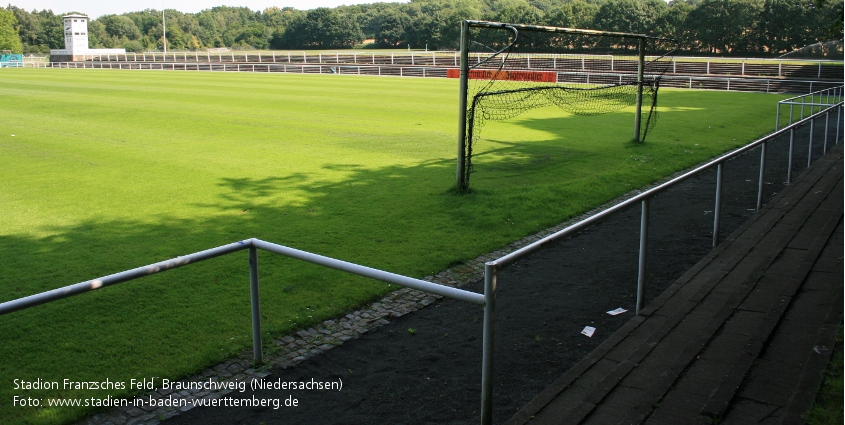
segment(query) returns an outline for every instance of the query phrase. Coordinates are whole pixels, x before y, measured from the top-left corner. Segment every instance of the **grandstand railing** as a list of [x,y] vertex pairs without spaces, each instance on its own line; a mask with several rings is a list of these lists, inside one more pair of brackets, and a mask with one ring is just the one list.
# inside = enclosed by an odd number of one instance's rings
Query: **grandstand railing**
[[[436,78],[447,78],[447,67],[441,67],[409,65],[355,65],[260,63],[192,62],[126,62],[109,61],[105,62],[60,62],[24,63],[28,67],[52,68],[97,69],[203,71],[290,73],[359,75]],[[841,81],[826,81],[795,79],[732,77],[663,75],[662,85],[666,87],[697,89],[738,91],[802,93],[842,85]],[[619,72],[558,72],[558,81],[570,83],[599,84],[616,83],[634,78],[635,74]]]
[[[811,116],[817,109],[820,111],[824,108],[829,108],[833,105],[843,102],[843,90],[845,86],[839,86],[802,95],[783,100],[777,103],[776,124],[775,130],[779,129],[781,105],[790,105],[789,122],[791,125],[793,121],[793,115],[795,106],[801,106],[800,111],[801,115],[800,119],[804,119],[805,113],[805,108],[809,108]],[[791,134],[790,143],[790,152],[788,169],[787,182],[791,182],[793,140]],[[812,152],[813,146],[814,121],[810,121],[810,128],[809,151]],[[837,113],[835,126],[836,130],[835,141],[839,140],[839,133],[841,118]],[[828,144],[828,133],[824,132],[823,150],[826,151]],[[830,117],[828,113],[825,116],[825,130],[829,125]],[[808,157],[808,168],[812,163],[813,158],[811,153]]]
[[789,124],[793,123],[794,110],[796,106],[800,106],[800,119],[805,118],[805,108],[809,108],[811,114],[824,107],[828,107],[837,103],[843,101],[843,89],[845,86],[841,86],[827,88],[786,99],[778,102],[776,114],[776,125],[775,130],[780,129],[781,107],[784,105],[790,105],[789,120]]
[[[263,363],[263,346],[261,334],[261,324],[257,251],[259,249],[349,273],[438,295],[482,306],[484,307],[483,340],[482,364],[492,364],[493,336],[494,288],[485,287],[485,292],[481,294],[388,272],[252,238],[125,271],[5,302],[0,303],[0,316],[121,283],[243,250],[249,250],[249,270],[253,347],[253,358],[256,363]],[[488,373],[482,373],[482,400],[492,400],[492,376]]]
[[638,315],[644,304],[644,289],[646,284],[647,256],[649,229],[650,200],[660,193],[686,180],[712,168],[716,167],[715,198],[712,243],[713,248],[719,243],[719,237],[721,216],[723,169],[727,161],[757,147],[761,147],[761,152],[756,209],[759,211],[762,206],[762,199],[766,164],[767,146],[768,142],[789,133],[789,167],[787,184],[791,184],[791,175],[795,129],[810,124],[810,145],[814,144],[813,124],[816,119],[825,116],[825,144],[822,152],[828,151],[828,137],[831,111],[837,114],[837,129],[833,144],[838,143],[840,137],[839,128],[843,105],[841,101],[746,145],[720,156],[681,175],[608,208],[555,233],[522,248],[485,264],[485,287],[495,288],[497,284],[497,276],[500,271],[551,243],[571,237],[580,231],[594,225],[607,218],[639,203],[641,207],[640,240],[639,244],[636,310]]
[[[85,55],[84,60],[96,61],[169,62],[206,61],[253,62],[319,64],[403,64],[459,67],[460,55],[458,51],[403,52],[356,52],[352,51],[338,52],[275,51],[253,52],[241,52],[230,50],[209,49],[205,52],[154,52],[99,55]],[[725,58],[677,56],[672,58],[671,73],[692,74],[728,74],[748,76],[764,75],[778,77],[827,78],[841,79],[842,71],[842,61],[828,60],[807,60],[776,58]],[[583,65],[591,61],[603,60],[609,62],[609,70],[615,70],[614,60],[618,59],[624,69],[626,62],[636,62],[636,55],[604,55],[562,54],[546,54],[526,55],[528,63],[534,59],[544,60],[581,61]]]

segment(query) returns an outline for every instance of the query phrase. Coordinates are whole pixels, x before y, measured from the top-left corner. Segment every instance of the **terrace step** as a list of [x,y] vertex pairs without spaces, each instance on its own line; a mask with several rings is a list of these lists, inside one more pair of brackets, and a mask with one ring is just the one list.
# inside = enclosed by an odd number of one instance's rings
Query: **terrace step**
[[507,425],[556,423],[589,424],[642,423],[710,423],[722,417],[741,422],[746,415],[775,418],[785,423],[798,418],[814,390],[830,352],[813,348],[822,340],[830,347],[842,315],[842,248],[843,186],[842,145],[837,147],[694,267],[650,305],[508,421]]

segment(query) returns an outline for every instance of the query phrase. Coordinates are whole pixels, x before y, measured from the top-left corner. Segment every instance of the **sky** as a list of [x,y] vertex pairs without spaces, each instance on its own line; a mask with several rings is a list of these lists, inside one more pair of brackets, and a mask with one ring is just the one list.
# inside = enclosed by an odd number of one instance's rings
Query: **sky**
[[385,2],[396,2],[403,3],[408,1],[386,0],[134,0],[130,1],[120,0],[116,1],[98,0],[6,0],[6,3],[29,11],[46,9],[51,10],[56,14],[63,14],[71,11],[75,11],[83,13],[94,19],[107,14],[119,14],[147,9],[153,9],[160,10],[164,8],[177,10],[184,13],[196,13],[202,10],[217,6],[247,7],[252,10],[259,11],[271,6],[286,7],[292,7],[302,10],[306,10],[321,7],[335,7],[343,5]]

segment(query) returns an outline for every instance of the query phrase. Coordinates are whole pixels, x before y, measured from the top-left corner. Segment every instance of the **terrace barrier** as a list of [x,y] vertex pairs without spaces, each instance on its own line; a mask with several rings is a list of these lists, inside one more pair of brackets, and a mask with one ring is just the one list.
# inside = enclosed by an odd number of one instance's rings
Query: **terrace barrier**
[[[160,62],[214,61],[219,62],[310,64],[392,64],[422,65],[459,67],[460,56],[458,51],[360,52],[350,51],[334,52],[276,51],[238,52],[225,49],[211,49],[205,52],[153,52],[98,55],[84,55],[85,61]],[[808,79],[813,78],[842,79],[842,61],[830,60],[807,60],[775,58],[727,58],[676,56],[672,59],[671,74],[689,74],[787,77]],[[561,53],[556,54],[527,54],[514,57],[526,62],[529,68],[532,60],[543,62],[546,68],[550,62],[560,61],[568,69],[573,69],[573,64],[580,62],[583,70],[588,63],[592,68],[600,61],[604,70],[615,71],[636,69],[637,55],[581,54]],[[481,56],[477,56],[476,60],[481,60]]]
[[[253,360],[259,364],[263,363],[263,346],[261,334],[259,283],[257,249],[261,249],[269,252],[357,275],[426,292],[461,301],[484,306],[484,338],[483,362],[492,361],[492,331],[493,309],[493,291],[488,288],[481,294],[388,272],[252,238],[125,271],[5,302],[0,303],[0,316],[132,280],[243,250],[249,250],[249,270],[253,347]],[[492,388],[491,376],[483,376],[482,398],[490,399]]]
[[[222,72],[246,72],[357,75],[438,78],[446,78],[448,67],[412,65],[357,65],[254,63],[202,62],[127,62],[105,61],[103,62],[59,62],[25,63],[26,67],[53,68],[94,69],[199,71]],[[786,92],[799,93],[840,86],[842,81],[828,81],[776,78],[752,77],[696,76],[664,75],[662,79],[662,86],[677,88],[778,93]],[[636,78],[635,74],[623,72],[558,72],[558,82],[573,84],[619,84]]]
[[485,264],[483,294],[472,292],[388,272],[252,238],[156,263],[9,301],[0,303],[0,316],[65,298],[243,250],[249,250],[249,271],[253,340],[253,356],[256,363],[263,363],[257,253],[259,249],[357,275],[479,305],[484,307],[482,360],[481,423],[487,425],[492,423],[493,356],[495,302],[498,272],[553,242],[567,238],[639,202],[642,210],[641,217],[636,306],[637,315],[643,309],[649,226],[649,202],[656,195],[679,183],[714,167],[717,171],[712,246],[719,244],[723,166],[725,162],[754,148],[761,146],[760,173],[758,188],[757,211],[761,208],[766,159],[766,147],[768,142],[788,132],[790,136],[789,162],[791,174],[794,133],[797,128],[810,124],[810,145],[813,141],[812,125],[816,119],[825,116],[825,144],[823,152],[827,152],[827,138],[831,112],[837,113],[837,131],[833,143],[838,143],[840,117],[844,102],[839,102],[735,150],[731,151],[666,182],[595,214],[547,237]]
[[[799,119],[803,119],[805,115],[805,108],[809,108],[812,115],[818,108],[819,112],[823,108],[832,106],[843,101],[843,90],[845,86],[839,86],[789,98],[778,102],[776,117],[776,125],[775,130],[778,130],[780,123],[780,113],[782,105],[790,105],[789,124],[792,124],[795,106],[801,106]],[[814,122],[810,121],[810,135],[809,150],[812,151],[813,145]],[[838,140],[841,117],[837,112],[836,121],[836,134],[834,140]],[[792,143],[792,138],[790,144],[789,171],[787,181],[791,181]],[[828,134],[824,133],[823,150],[827,152],[828,140]],[[828,128],[830,117],[828,113],[825,116],[825,129]],[[808,168],[812,163],[812,155],[808,155]]]
[[[679,183],[714,167],[717,167],[712,245],[718,246],[721,214],[723,171],[725,162],[754,148],[761,146],[760,172],[758,186],[757,211],[761,208],[765,171],[767,146],[768,142],[788,132],[790,136],[789,165],[791,174],[794,135],[795,129],[808,124],[812,126],[815,119],[825,116],[825,141],[827,138],[830,113],[835,111],[837,117],[842,113],[843,101],[759,139],[742,147],[720,156],[679,176],[591,216],[553,234],[515,251],[485,264],[485,292],[489,287],[494,293],[490,300],[495,301],[495,289],[498,283],[498,272],[553,242],[565,239],[613,215],[639,203],[641,204],[641,214],[636,305],[636,311],[639,315],[644,305],[644,295],[648,245],[650,200],[660,193]],[[839,139],[839,130],[837,126],[837,135],[834,140],[834,145]],[[810,145],[813,141],[812,129],[810,135]],[[826,143],[822,152],[828,151]],[[485,374],[493,372],[484,369]],[[484,366],[493,368],[492,364]],[[788,177],[787,185],[791,181]]]

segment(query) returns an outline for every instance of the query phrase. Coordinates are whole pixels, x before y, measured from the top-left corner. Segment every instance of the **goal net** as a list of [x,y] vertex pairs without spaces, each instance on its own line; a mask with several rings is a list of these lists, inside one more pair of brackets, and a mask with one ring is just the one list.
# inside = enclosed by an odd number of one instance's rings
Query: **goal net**
[[[633,140],[642,141],[656,120],[657,93],[661,77],[671,63],[668,57],[678,46],[673,40],[637,34],[464,20],[462,28],[461,55],[461,68],[449,72],[448,77],[461,78],[461,97],[457,180],[458,190],[467,190],[472,169],[473,148],[486,121],[511,119],[533,108],[554,105],[574,115],[596,115],[636,106]],[[643,104],[647,109],[645,115],[641,114]]]

